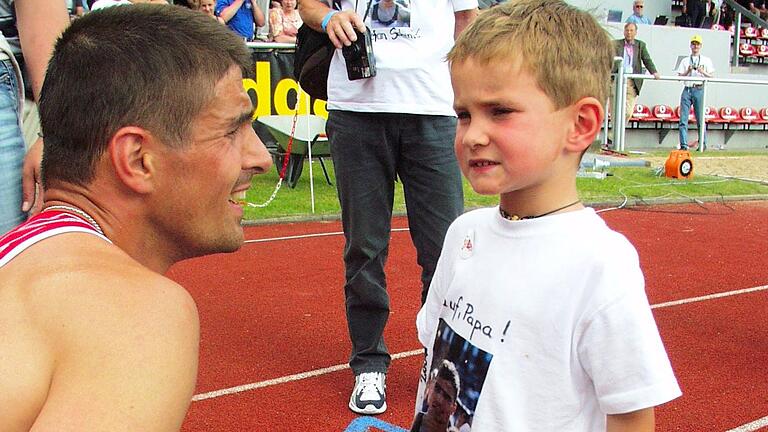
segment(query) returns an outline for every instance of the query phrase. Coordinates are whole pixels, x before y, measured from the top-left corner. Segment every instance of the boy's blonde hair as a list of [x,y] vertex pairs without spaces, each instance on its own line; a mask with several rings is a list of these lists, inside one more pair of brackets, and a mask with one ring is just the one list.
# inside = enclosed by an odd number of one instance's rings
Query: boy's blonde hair
[[582,98],[592,96],[603,104],[607,98],[613,55],[612,41],[607,33],[589,12],[579,9],[560,0],[509,0],[482,13],[461,35],[447,57],[451,65],[471,59],[482,64],[489,64],[493,62],[520,62],[520,66],[533,75],[538,85],[551,100],[558,110],[570,105]]

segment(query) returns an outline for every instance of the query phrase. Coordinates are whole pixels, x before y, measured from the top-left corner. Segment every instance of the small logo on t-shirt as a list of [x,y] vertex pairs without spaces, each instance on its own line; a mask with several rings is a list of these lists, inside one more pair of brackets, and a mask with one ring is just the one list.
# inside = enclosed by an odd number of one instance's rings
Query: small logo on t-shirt
[[460,254],[461,258],[465,259],[470,258],[472,254],[474,249],[474,230],[470,230],[465,236],[460,250]]

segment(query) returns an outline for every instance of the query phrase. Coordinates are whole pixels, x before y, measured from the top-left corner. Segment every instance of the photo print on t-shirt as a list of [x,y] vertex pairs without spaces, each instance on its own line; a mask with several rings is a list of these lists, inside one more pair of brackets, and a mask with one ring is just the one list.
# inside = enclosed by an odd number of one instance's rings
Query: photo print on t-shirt
[[399,28],[407,27],[411,26],[410,0],[374,0],[370,13],[370,27],[374,29]]
[[[469,430],[476,407],[493,355],[480,349],[457,333],[444,320],[440,318],[434,343],[432,361],[429,369],[424,368],[422,377],[426,382],[422,405],[410,431],[429,432],[438,432],[433,424],[446,424],[454,430]],[[441,428],[440,432],[446,432]]]

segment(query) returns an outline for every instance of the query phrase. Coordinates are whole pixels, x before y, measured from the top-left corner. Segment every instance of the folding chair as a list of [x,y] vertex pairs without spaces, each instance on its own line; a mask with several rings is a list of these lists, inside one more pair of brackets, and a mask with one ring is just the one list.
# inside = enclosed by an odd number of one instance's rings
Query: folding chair
[[[286,157],[288,158],[288,164],[285,175],[285,180],[289,187],[294,188],[302,173],[304,160],[311,152],[311,157],[317,157],[321,165],[327,184],[332,185],[327,169],[322,158],[330,156],[330,148],[325,131],[325,119],[316,115],[298,115],[294,126],[294,115],[270,115],[268,116],[260,116],[256,119],[268,128],[277,141],[278,146],[275,150],[271,151],[276,170],[280,173]],[[293,129],[293,141],[288,155],[288,143]]]

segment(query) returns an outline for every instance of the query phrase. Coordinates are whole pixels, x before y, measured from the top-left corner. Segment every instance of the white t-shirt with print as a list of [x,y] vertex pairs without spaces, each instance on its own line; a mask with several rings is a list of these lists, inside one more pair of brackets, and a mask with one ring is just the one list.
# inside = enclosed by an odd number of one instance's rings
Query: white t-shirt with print
[[[702,55],[692,56],[694,55],[689,55],[689,56],[682,58],[676,72],[678,75],[682,75],[686,73],[689,66],[693,65],[694,67],[689,76],[692,77],[704,77],[704,75],[697,70],[695,66],[702,66],[704,70],[707,74],[712,75],[715,71],[712,61],[709,57]],[[692,81],[685,81],[684,83],[687,88],[693,85],[703,84],[702,82]]]
[[[445,57],[454,44],[454,12],[477,8],[477,0],[397,0],[402,19],[397,21],[402,27],[379,26],[372,20],[369,12],[366,24],[372,30],[374,55],[376,60],[377,75],[373,78],[350,81],[347,77],[346,64],[341,49],[337,49],[330,67],[328,85],[328,108],[359,112],[377,112],[443,115],[456,115],[452,109],[453,97],[448,67]],[[357,13],[363,18],[368,1],[357,0]],[[344,10],[355,8],[355,1],[344,0],[341,5]]]
[[[611,230],[592,208],[529,220],[511,221],[501,218],[497,207],[472,211],[461,216],[450,226],[426,302],[417,317],[418,337],[428,351],[415,409],[422,409],[425,372],[445,358],[452,361],[460,372],[462,403],[475,411],[471,431],[604,432],[607,414],[625,413],[662,404],[681,394],[650,309],[636,250],[622,235]],[[474,371],[488,368],[484,377],[470,376]],[[476,388],[465,388],[474,380]],[[484,365],[473,359],[484,358]]]

